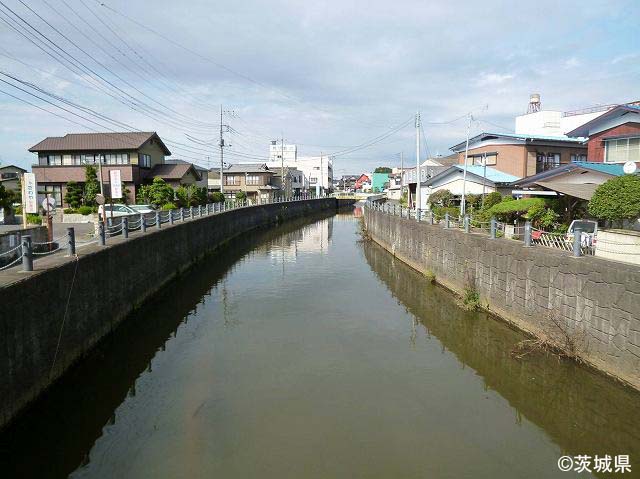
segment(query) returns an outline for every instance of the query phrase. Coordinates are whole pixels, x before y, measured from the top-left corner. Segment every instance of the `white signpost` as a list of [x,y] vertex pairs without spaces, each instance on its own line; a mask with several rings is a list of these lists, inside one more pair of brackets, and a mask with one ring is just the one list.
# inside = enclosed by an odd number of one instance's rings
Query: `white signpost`
[[110,178],[111,198],[114,199],[118,199],[122,198],[122,191],[121,174],[120,170],[110,170],[109,174]]
[[23,178],[24,185],[23,186],[23,199],[24,209],[26,213],[38,213],[37,192],[37,187],[36,178],[34,173],[24,173]]

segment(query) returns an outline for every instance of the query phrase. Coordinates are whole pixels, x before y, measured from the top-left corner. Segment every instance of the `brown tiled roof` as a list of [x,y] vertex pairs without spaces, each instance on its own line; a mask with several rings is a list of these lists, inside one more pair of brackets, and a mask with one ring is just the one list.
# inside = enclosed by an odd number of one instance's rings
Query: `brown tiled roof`
[[195,177],[199,179],[200,176],[192,164],[188,163],[182,163],[176,164],[166,163],[156,165],[152,168],[149,174],[149,177],[159,177],[168,180],[180,180],[191,170]]
[[97,151],[120,150],[134,150],[139,148],[146,142],[152,138],[155,137],[167,156],[171,153],[159,137],[156,132],[120,132],[118,133],[92,133],[68,134],[62,137],[49,137],[28,149],[30,152],[51,151]]

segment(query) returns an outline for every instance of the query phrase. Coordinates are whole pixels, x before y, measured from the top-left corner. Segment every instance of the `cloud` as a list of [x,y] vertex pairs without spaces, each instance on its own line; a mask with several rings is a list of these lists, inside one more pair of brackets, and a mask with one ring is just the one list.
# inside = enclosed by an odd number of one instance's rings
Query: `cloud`
[[476,82],[477,86],[486,86],[499,85],[504,83],[514,78],[516,76],[513,74],[486,73],[482,73]]

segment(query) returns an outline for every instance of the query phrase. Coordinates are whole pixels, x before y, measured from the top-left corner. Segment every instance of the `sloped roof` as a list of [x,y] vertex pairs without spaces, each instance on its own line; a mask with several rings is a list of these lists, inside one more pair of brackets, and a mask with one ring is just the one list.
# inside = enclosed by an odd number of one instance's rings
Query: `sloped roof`
[[578,184],[550,181],[544,181],[537,183],[541,186],[550,190],[558,192],[570,196],[586,200],[590,200],[598,186],[601,185],[592,183]]
[[558,176],[577,169],[587,169],[613,176],[620,176],[624,174],[622,165],[618,164],[612,164],[589,162],[572,162],[540,173],[516,180],[517,181],[512,182],[512,186],[525,186],[535,184],[539,184],[544,181],[551,181],[551,179]]
[[[486,180],[495,183],[511,183],[517,180],[518,177],[504,173],[491,167],[486,167]],[[464,172],[464,165],[453,165],[436,175],[422,182],[421,185],[428,186],[454,172]],[[467,177],[468,179],[470,174],[471,176],[481,180],[485,179],[485,167],[475,165],[467,167]]]
[[12,164],[8,164],[6,165],[0,165],[0,171],[9,168],[14,168],[20,170],[24,172],[27,172],[27,170],[18,166]]
[[266,165],[265,163],[241,163],[231,165],[224,171],[225,175],[227,173],[273,173]]
[[[527,141],[536,142],[558,142],[569,143],[573,145],[578,145],[584,142],[584,138],[571,138],[563,136],[551,136],[526,134],[504,133],[498,133],[484,132],[469,139],[470,149],[472,144],[490,139],[511,139],[526,143]],[[450,147],[451,151],[458,152],[466,146],[466,140]]]
[[165,164],[191,164],[195,169],[201,173],[203,173],[209,171],[208,169],[196,164],[188,162],[184,160],[180,159],[167,159],[166,161],[165,159]]
[[165,163],[155,165],[151,170],[149,176],[152,177],[159,177],[168,180],[181,180],[190,170],[196,178],[201,179],[200,175],[191,163],[181,163],[177,164]]
[[[637,114],[640,113],[640,106],[633,104],[622,104],[610,110],[567,133],[568,136],[577,137],[585,137],[589,136],[589,131],[597,124],[614,117],[618,117],[629,113],[633,113]],[[636,122],[638,121],[636,116]]]
[[48,137],[27,150],[31,152],[50,151],[98,151],[121,150],[134,150],[139,148],[149,140],[155,138],[166,155],[171,155],[171,153],[156,132],[115,132],[111,133],[74,133],[68,134],[62,137]]

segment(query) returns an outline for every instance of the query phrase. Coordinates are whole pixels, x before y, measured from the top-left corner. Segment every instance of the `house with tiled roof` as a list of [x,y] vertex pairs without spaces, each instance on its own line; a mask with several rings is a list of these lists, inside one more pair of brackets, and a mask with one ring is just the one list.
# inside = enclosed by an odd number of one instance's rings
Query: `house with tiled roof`
[[37,155],[37,163],[32,166],[32,170],[36,177],[39,191],[50,194],[59,206],[66,207],[64,200],[67,183],[71,181],[81,183],[85,181],[85,165],[102,166],[102,178],[98,178],[104,186],[105,195],[109,196],[109,171],[117,169],[132,201],[135,199],[136,192],[140,185],[152,179],[154,167],[165,163],[165,157],[172,154],[155,132],[121,132],[119,133],[90,133],[70,134],[60,137],[48,137],[31,147],[29,151]]
[[229,198],[234,198],[238,192],[245,192],[248,200],[254,203],[259,203],[272,201],[281,190],[278,186],[274,185],[273,178],[275,172],[268,167],[265,163],[250,163],[244,164],[240,163],[231,165],[223,171],[223,192]]

